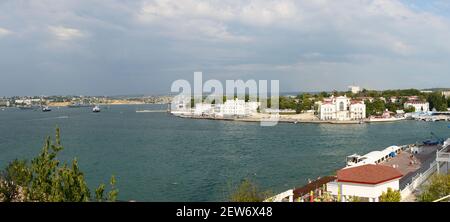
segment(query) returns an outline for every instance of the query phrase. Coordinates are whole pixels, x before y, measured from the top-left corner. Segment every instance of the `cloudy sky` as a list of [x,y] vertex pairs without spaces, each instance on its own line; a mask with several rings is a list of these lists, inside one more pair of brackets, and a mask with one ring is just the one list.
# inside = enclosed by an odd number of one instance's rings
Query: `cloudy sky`
[[298,0],[260,1],[250,0],[218,1],[171,0],[138,1],[112,0],[75,0],[71,1],[53,0],[0,0],[0,80],[3,84],[0,88],[0,96],[69,94],[98,95],[138,94],[168,93],[173,81],[179,79],[191,80],[195,71],[202,71],[205,79],[279,79],[282,91],[296,91],[341,90],[352,84],[374,89],[419,87],[450,87],[450,1],[444,0]]

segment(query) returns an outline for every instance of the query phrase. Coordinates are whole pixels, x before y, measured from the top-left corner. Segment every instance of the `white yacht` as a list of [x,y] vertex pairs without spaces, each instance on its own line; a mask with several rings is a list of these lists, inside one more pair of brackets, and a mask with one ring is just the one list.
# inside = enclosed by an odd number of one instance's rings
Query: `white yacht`
[[377,164],[385,161],[390,158],[394,157],[400,153],[402,151],[410,147],[410,145],[405,145],[407,146],[391,146],[381,151],[373,151],[363,156],[357,154],[353,154],[353,155],[347,157],[347,167],[360,166],[360,165],[371,164]]
[[96,105],[93,109],[92,111],[95,112],[100,112],[100,107]]
[[51,111],[51,108],[47,107],[49,106],[44,106],[42,109],[43,112],[47,112]]

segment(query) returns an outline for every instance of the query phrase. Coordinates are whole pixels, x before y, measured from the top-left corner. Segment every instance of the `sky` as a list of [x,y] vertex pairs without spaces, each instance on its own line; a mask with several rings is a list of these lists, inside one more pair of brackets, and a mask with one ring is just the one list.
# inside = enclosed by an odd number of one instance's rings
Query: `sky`
[[3,84],[0,88],[0,96],[25,95],[93,95],[160,94],[168,93],[173,82],[179,79],[192,80],[194,71],[203,71],[203,79],[234,80],[279,80],[282,92],[344,90],[350,85],[359,85],[364,88],[381,89],[450,87],[450,1],[446,0],[280,0],[276,1],[236,0],[231,1],[157,0],[129,1],[121,0],[0,0],[0,80]]

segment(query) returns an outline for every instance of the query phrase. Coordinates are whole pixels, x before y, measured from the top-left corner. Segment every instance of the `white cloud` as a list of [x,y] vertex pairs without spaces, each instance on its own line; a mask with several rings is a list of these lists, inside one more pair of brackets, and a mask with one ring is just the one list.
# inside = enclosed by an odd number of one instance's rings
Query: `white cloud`
[[57,39],[65,41],[66,40],[70,40],[75,38],[79,38],[85,36],[80,30],[73,28],[69,28],[61,26],[49,26],[49,30]]
[[[243,76],[253,74],[269,78],[283,78],[293,85],[309,86],[314,80],[320,86],[324,79],[329,82],[324,87],[329,88],[341,81],[350,79],[358,84],[358,78],[372,81],[363,75],[380,78],[380,86],[385,82],[395,84],[402,82],[396,76],[406,73],[437,75],[449,73],[450,45],[450,17],[444,6],[439,6],[441,13],[436,13],[435,9],[424,10],[422,2],[415,8],[401,0],[245,0],[207,0],[77,1],[6,1],[0,8],[0,22],[6,27],[14,27],[14,32],[0,28],[0,36],[14,34],[13,45],[0,49],[0,55],[9,55],[3,62],[15,71],[14,61],[21,64],[24,56],[28,56],[28,63],[34,64],[47,59],[51,61],[57,58],[59,64],[65,64],[69,69],[78,70],[80,64],[93,63],[82,67],[88,70],[95,70],[104,76],[138,73],[143,76],[161,74],[155,82],[155,87],[166,89],[159,81],[169,81],[174,75],[188,74],[193,70],[212,70],[219,75]],[[42,72],[50,72],[52,68],[48,66]],[[325,78],[312,78],[320,73]],[[419,85],[425,81],[414,81]],[[170,71],[174,66],[178,70]],[[22,73],[31,73],[28,69]],[[436,78],[437,83],[443,82]]]
[[[445,18],[425,12],[413,10],[398,0],[353,0],[339,1],[331,0],[301,1],[288,0],[274,1],[254,0],[246,1],[240,0],[231,2],[221,1],[202,1],[186,0],[180,1],[160,0],[144,1],[137,15],[138,21],[158,28],[159,32],[169,32],[172,36],[185,37],[191,39],[196,36],[200,39],[208,38],[221,41],[254,40],[260,39],[265,36],[255,36],[254,30],[260,31],[263,29],[267,30],[266,34],[279,36],[287,33],[282,32],[293,32],[299,37],[306,35],[310,38],[326,36],[336,36],[342,38],[341,40],[335,39],[337,44],[346,44],[362,50],[369,49],[383,49],[399,55],[410,55],[424,50],[437,49],[450,51],[450,43],[438,42],[450,36],[449,21]],[[422,38],[429,33],[434,35]],[[235,30],[245,30],[239,33]]]
[[8,35],[12,33],[10,30],[3,28],[0,27],[0,37]]
[[[240,23],[255,26],[267,26],[282,20],[286,21],[295,17],[296,13],[295,7],[291,1],[269,1],[265,2],[259,1],[239,2],[230,3],[222,1],[202,1],[186,0],[180,1],[158,0],[144,2],[136,17],[140,22],[154,25],[157,24],[165,24],[159,27],[169,27],[180,26],[174,29],[185,30],[181,27],[189,27],[193,24],[203,25],[203,27],[198,26],[194,28],[189,36],[196,35],[203,35],[213,40],[221,41],[244,42],[249,41],[250,37],[236,34],[230,30],[232,26],[228,23]],[[209,25],[214,23],[214,27]]]
[[298,16],[294,2],[290,0],[273,1],[238,1],[232,2],[218,1],[190,0],[177,1],[165,0],[154,0],[152,1],[145,1],[142,6],[138,17],[144,21],[153,21],[159,19],[210,19],[220,21],[237,21],[257,25],[268,25],[278,20],[294,18],[294,17]]

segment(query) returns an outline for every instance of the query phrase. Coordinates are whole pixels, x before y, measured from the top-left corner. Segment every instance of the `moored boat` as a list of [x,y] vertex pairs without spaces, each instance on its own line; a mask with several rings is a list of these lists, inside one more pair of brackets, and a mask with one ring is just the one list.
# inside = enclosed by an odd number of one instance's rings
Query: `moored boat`
[[51,111],[51,108],[47,107],[49,106],[44,106],[42,109],[43,112],[47,112]]
[[92,110],[94,112],[100,112],[101,111],[99,106],[95,106]]
[[407,119],[403,117],[391,117],[387,118],[377,117],[379,118],[375,117],[370,117],[372,118],[369,118],[368,122],[392,122],[399,121]]
[[403,151],[410,147],[410,145],[407,145],[403,146],[391,146],[381,151],[373,151],[363,156],[361,156],[357,154],[355,154],[348,156],[346,161],[347,163],[347,167],[360,166],[360,165],[371,164],[378,164],[390,158],[394,157],[402,151]]

